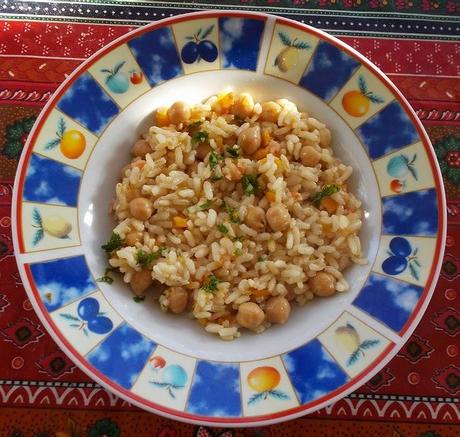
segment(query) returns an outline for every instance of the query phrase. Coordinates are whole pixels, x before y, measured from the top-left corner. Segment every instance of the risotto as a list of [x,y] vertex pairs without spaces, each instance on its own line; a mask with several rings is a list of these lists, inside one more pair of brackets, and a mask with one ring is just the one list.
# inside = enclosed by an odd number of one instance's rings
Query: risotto
[[120,272],[138,300],[143,298],[150,288],[157,289],[160,309],[176,314],[187,312],[208,332],[228,341],[238,337],[242,328],[260,333],[274,324],[287,323],[293,304],[304,305],[316,297],[325,298],[349,289],[342,272],[353,263],[366,264],[358,234],[362,225],[361,202],[350,191],[347,182],[353,170],[334,156],[329,128],[287,99],[255,103],[251,95],[225,92],[194,106],[181,102],[156,110],[153,125],[132,147],[133,160],[122,171],[121,180],[116,186],[116,197],[111,208],[117,223],[110,240],[103,248],[108,252],[110,266]]

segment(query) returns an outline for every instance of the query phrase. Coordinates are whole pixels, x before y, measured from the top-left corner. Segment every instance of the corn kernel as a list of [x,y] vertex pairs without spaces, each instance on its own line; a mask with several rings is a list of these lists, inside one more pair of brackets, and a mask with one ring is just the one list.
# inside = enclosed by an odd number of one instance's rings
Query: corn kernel
[[271,139],[272,139],[270,134],[267,130],[263,130],[262,133],[261,137],[262,145],[263,146],[265,147],[266,146],[270,143]]
[[274,192],[273,191],[269,191],[265,193],[265,197],[266,197],[268,201],[272,203],[276,201],[276,196]]
[[335,200],[330,197],[326,197],[321,200],[321,205],[329,214],[333,214],[336,211],[338,204]]
[[173,219],[173,224],[175,228],[186,228],[187,226],[187,219],[184,217],[178,216],[174,216]]

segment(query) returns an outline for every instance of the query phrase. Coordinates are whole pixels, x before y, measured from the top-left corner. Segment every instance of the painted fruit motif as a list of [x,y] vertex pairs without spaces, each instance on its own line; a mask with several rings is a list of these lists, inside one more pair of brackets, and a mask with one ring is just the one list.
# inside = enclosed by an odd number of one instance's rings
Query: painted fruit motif
[[269,397],[282,400],[289,399],[289,396],[281,390],[276,390],[276,387],[279,385],[281,378],[279,371],[275,368],[270,366],[262,366],[254,369],[247,375],[247,382],[250,388],[256,392],[255,394],[250,397],[247,403],[249,406]]
[[374,347],[380,343],[380,340],[376,339],[368,339],[361,341],[360,337],[355,327],[348,321],[346,325],[336,328],[334,335],[336,346],[348,356],[346,363],[348,367],[356,363],[361,357],[365,357],[365,351]]
[[105,78],[105,82],[109,90],[117,94],[123,94],[128,90],[129,86],[129,80],[127,74],[121,71],[122,67],[125,65],[126,61],[121,61],[116,64],[112,69],[101,69],[100,71],[107,74]]
[[77,130],[69,130],[64,133],[61,139],[60,146],[60,150],[62,154],[66,157],[70,159],[76,159],[81,156],[85,149],[86,143],[85,138],[81,132]]
[[364,76],[359,76],[358,80],[358,84],[359,90],[351,90],[344,94],[342,101],[342,105],[345,111],[350,115],[354,117],[360,117],[364,115],[369,111],[370,103],[379,104],[384,103],[383,99],[371,91],[369,91]]
[[394,192],[399,194],[400,193],[403,191],[406,185],[405,181],[402,181],[398,179],[395,179],[390,182],[390,189]]
[[218,49],[214,43],[206,38],[211,34],[214,28],[214,24],[205,29],[201,28],[194,34],[185,38],[188,42],[182,47],[181,56],[182,61],[187,64],[191,64],[198,62],[202,59],[205,61],[210,63],[215,61],[218,56]]
[[60,316],[70,322],[69,326],[73,328],[77,328],[87,336],[88,336],[90,332],[102,335],[110,332],[113,328],[113,322],[106,316],[100,312],[100,305],[96,298],[89,297],[80,301],[77,308],[77,316],[69,313],[61,313]]
[[63,217],[56,215],[52,215],[43,217],[38,208],[34,207],[32,211],[32,225],[36,230],[32,238],[32,246],[35,246],[44,238],[45,234],[53,237],[62,239],[65,238],[69,238],[68,236],[72,230],[72,225]]
[[420,278],[420,271],[421,265],[418,259],[418,247],[413,250],[409,241],[403,237],[393,237],[389,244],[388,257],[382,262],[382,270],[389,275],[397,275],[402,273],[409,267],[410,274],[414,279],[419,280]]
[[299,61],[299,55],[300,51],[310,49],[311,47],[309,44],[303,41],[298,41],[296,37],[292,40],[285,32],[278,32],[278,36],[282,43],[285,47],[278,55],[275,60],[274,65],[276,65],[281,72],[286,72],[296,67]]
[[162,377],[162,381],[173,386],[183,387],[187,381],[187,375],[183,367],[177,364],[173,364],[168,366],[163,370]]
[[154,369],[160,369],[165,367],[166,363],[165,359],[163,357],[159,356],[155,356],[150,359],[150,362]]
[[248,375],[247,378],[248,385],[257,392],[263,392],[267,391],[272,390],[277,387],[280,381],[280,375],[277,369],[273,367],[265,366],[254,368]]
[[132,84],[137,85],[141,83],[143,79],[143,73],[140,71],[132,70],[130,73],[130,80]]
[[61,152],[67,159],[77,159],[82,155],[86,147],[86,139],[82,132],[75,129],[67,130],[66,124],[64,119],[60,116],[57,127],[56,137],[47,142],[44,147],[45,150],[52,150],[59,146]]
[[[165,388],[170,396],[175,399],[176,397],[175,390],[184,388],[187,382],[188,378],[187,374],[184,368],[178,364],[170,364],[164,368],[161,372],[159,381],[151,381],[149,382],[158,387]],[[162,368],[166,363],[163,357],[157,356],[151,359],[150,361],[153,365],[152,361],[155,360],[155,363],[159,365],[157,366]],[[156,367],[154,364],[154,368]]]
[[348,354],[352,353],[359,348],[360,342],[361,342],[359,334],[353,326],[349,324],[345,326],[338,327],[335,331],[335,337],[337,345]]

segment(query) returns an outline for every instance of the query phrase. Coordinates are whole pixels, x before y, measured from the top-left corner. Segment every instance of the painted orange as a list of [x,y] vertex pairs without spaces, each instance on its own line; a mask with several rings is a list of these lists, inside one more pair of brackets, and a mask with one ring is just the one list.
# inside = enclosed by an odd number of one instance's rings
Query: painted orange
[[251,388],[257,392],[262,392],[269,391],[275,389],[278,385],[280,381],[280,374],[276,368],[269,366],[262,366],[254,369],[248,374],[247,379],[248,384]]
[[369,109],[370,103],[368,98],[358,90],[353,90],[348,92],[343,96],[342,101],[342,105],[346,112],[352,116],[356,117],[360,117],[367,113]]
[[61,151],[64,156],[70,159],[76,159],[82,155],[85,149],[86,145],[86,140],[84,136],[80,131],[76,130],[67,130],[63,135],[61,139],[60,146]]

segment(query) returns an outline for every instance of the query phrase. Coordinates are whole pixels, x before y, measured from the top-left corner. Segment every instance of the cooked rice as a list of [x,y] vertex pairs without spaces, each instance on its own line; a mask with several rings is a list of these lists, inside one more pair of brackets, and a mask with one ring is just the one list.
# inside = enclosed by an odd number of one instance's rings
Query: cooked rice
[[[236,319],[239,306],[246,302],[255,302],[264,311],[271,296],[284,296],[292,304],[305,304],[315,297],[310,280],[321,271],[333,276],[337,293],[347,291],[349,287],[342,273],[352,263],[365,264],[358,234],[362,225],[361,203],[349,190],[347,183],[353,169],[336,158],[330,145],[330,131],[325,125],[305,112],[299,112],[295,104],[285,99],[276,101],[280,108],[276,122],[261,121],[265,107],[257,102],[243,120],[231,113],[239,97],[223,93],[191,108],[191,120],[176,125],[168,123],[165,109],[158,109],[156,119],[163,113],[163,123],[151,126],[144,138],[151,150],[142,158],[138,156],[123,170],[121,180],[117,185],[113,212],[118,225],[112,230],[124,240],[131,231],[138,231],[138,240],[131,246],[127,245],[111,253],[109,263],[123,274],[124,281],[129,283],[142,268],[148,269],[154,282],[162,284],[159,303],[163,311],[171,310],[173,293],[188,293],[188,310],[207,332],[217,334],[225,341],[240,337],[240,326]],[[265,211],[275,205],[284,205],[290,216],[286,230],[273,231],[267,222],[262,230],[249,226],[247,219],[250,206],[259,206]],[[238,137],[255,124],[261,127],[265,157],[245,155],[240,148],[240,157],[231,156],[227,149],[238,147]],[[133,217],[129,207],[130,201],[139,197],[147,198],[153,207],[153,213],[146,222]],[[220,158],[210,163],[211,155],[198,160],[196,138],[197,132],[208,136],[204,141]],[[312,203],[312,196],[331,185],[336,185],[340,191],[330,194],[329,207]],[[306,166],[300,161],[303,146],[311,146],[321,156],[318,165]],[[260,191],[255,193],[243,192],[242,175],[256,175]],[[139,251],[149,254],[156,252],[165,247],[147,267],[139,265]],[[272,324],[266,319],[253,330],[259,334]],[[213,287],[207,286],[214,277],[216,281]]]

